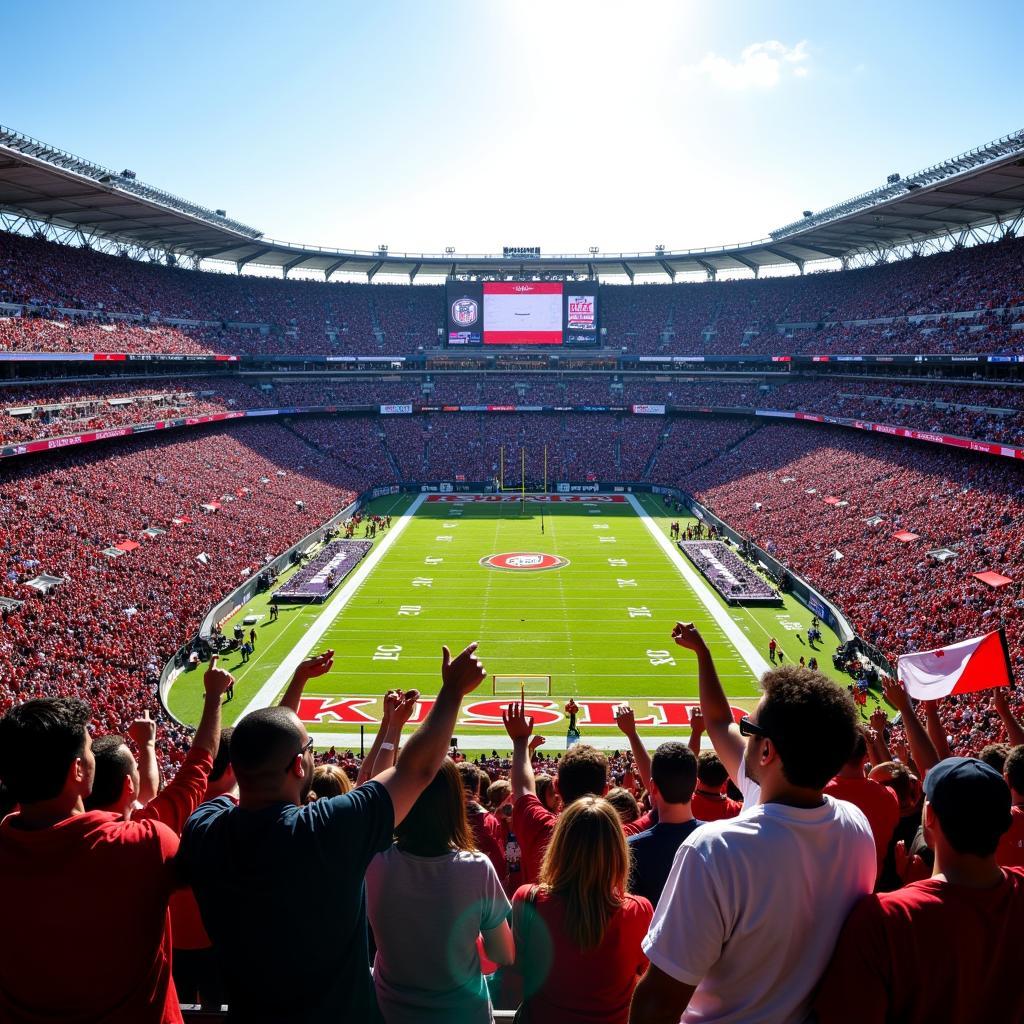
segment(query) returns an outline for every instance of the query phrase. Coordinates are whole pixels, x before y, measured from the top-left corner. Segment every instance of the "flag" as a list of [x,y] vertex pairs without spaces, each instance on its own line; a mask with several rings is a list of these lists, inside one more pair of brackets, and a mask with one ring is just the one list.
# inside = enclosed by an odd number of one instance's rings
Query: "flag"
[[903,655],[898,658],[897,674],[911,697],[927,700],[940,698],[953,694],[969,693],[1008,685],[1012,682],[1012,673],[1004,633],[1000,630],[934,650]]

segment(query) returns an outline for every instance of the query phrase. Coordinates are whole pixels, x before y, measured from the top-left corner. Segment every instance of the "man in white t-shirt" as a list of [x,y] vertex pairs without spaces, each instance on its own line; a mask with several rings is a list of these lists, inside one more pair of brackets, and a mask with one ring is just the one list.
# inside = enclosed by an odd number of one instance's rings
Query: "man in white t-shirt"
[[629,1020],[635,1024],[727,1024],[796,1024],[807,1019],[812,994],[827,964],[847,915],[858,898],[872,890],[876,868],[875,844],[867,819],[854,805],[822,795],[824,787],[852,753],[858,729],[856,709],[848,692],[817,672],[791,664],[766,673],[761,682],[763,695],[755,712],[736,725],[706,644],[693,624],[676,624],[674,642],[697,655],[701,706],[706,729],[720,758],[744,796],[744,809],[738,817],[705,824],[688,837],[679,849],[643,947],[652,965],[635,992]]

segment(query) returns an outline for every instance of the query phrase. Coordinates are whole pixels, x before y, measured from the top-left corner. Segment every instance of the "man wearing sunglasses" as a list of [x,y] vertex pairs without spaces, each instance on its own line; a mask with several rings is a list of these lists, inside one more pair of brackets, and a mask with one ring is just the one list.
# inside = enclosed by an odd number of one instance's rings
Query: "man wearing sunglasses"
[[[453,659],[447,647],[443,648],[440,691],[429,714],[404,745],[398,762],[348,794],[306,803],[314,773],[313,739],[293,709],[299,704],[286,698],[282,706],[252,711],[236,724],[232,738],[232,764],[239,787],[239,806],[222,797],[202,805],[185,825],[180,857],[215,949],[228,997],[231,1019],[254,1024],[377,1021],[367,946],[364,877],[369,860],[392,843],[393,831],[437,773],[446,754],[464,696],[476,688],[486,675],[473,643]],[[419,694],[412,690],[393,713],[404,724],[410,717]]]
[[739,817],[708,823],[695,830],[679,848],[643,947],[652,965],[635,991],[630,1018],[635,1024],[672,1024],[699,1021],[706,1024],[760,1020],[795,1024],[806,1019],[813,991],[830,958],[845,917],[858,898],[873,889],[876,867],[874,840],[866,818],[856,806],[823,795],[824,787],[851,755],[858,732],[857,714],[849,693],[819,673],[793,665],[771,669],[761,679],[762,696],[755,710],[736,722],[706,644],[695,625],[678,623],[671,634],[677,645],[695,653],[703,721],[718,756],[744,796],[744,808]]

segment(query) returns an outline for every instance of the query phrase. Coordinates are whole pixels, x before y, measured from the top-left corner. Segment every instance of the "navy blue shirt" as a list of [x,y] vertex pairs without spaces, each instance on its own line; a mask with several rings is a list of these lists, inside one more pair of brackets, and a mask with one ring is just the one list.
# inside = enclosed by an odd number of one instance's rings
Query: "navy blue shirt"
[[184,875],[194,889],[203,922],[214,946],[230,1000],[231,1020],[301,1024],[374,1021],[377,1015],[368,959],[364,874],[373,855],[391,846],[394,818],[390,796],[381,784],[372,782],[345,795],[315,801],[302,807],[283,803],[259,810],[244,810],[224,796],[201,805],[185,824],[179,853]]
[[674,860],[676,852],[688,836],[704,822],[695,819],[684,823],[657,823],[650,829],[632,836],[628,840],[632,861],[630,892],[645,897],[656,907]]

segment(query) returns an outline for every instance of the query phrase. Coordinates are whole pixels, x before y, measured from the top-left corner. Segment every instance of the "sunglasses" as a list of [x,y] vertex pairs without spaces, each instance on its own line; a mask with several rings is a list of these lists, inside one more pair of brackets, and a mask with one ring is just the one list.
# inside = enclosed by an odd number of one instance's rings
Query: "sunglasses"
[[296,757],[301,757],[307,752],[312,750],[314,743],[313,737],[311,735],[300,750],[289,761],[285,769],[286,773],[290,771],[293,763]]
[[769,738],[767,732],[761,727],[757,723],[753,722],[749,716],[743,716],[739,722],[739,730],[742,736],[746,737]]

